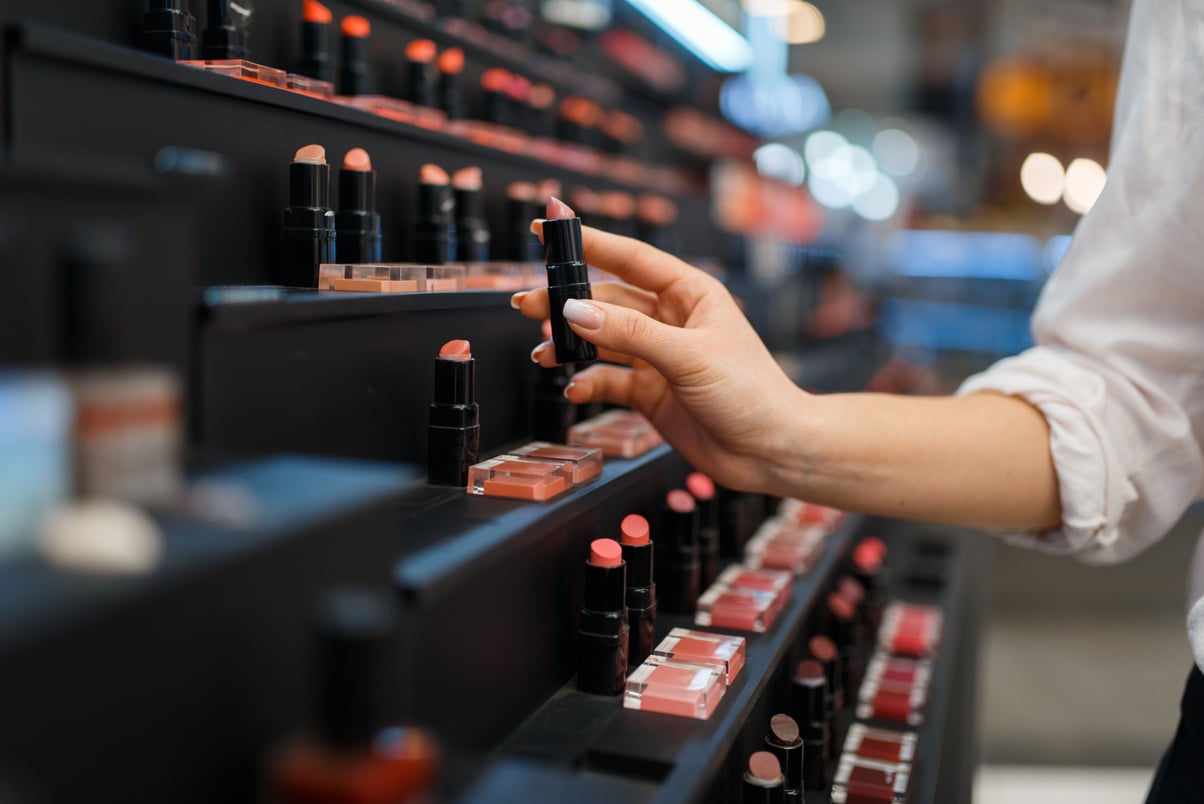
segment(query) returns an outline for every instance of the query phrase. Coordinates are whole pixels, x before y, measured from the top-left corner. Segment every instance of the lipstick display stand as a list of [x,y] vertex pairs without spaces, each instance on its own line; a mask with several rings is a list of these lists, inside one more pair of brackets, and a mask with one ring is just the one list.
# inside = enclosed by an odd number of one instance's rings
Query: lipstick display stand
[[[949,530],[848,517],[824,544],[765,633],[746,633],[745,664],[706,720],[624,709],[621,697],[581,694],[574,681],[583,562],[591,539],[616,535],[627,514],[654,516],[667,490],[679,488],[692,468],[663,443],[635,458],[607,457],[597,477],[539,504],[428,485],[425,422],[432,395],[431,358],[448,339],[470,339],[475,365],[482,462],[530,443],[538,373],[527,357],[540,328],[510,309],[508,291],[339,292],[273,286],[287,159],[305,142],[322,142],[332,154],[363,146],[381,177],[414,176],[427,160],[451,169],[479,165],[498,198],[507,183],[548,178],[605,189],[650,189],[351,108],[307,94],[206,72],[133,50],[111,34],[129,15],[128,4],[68,2],[80,12],[75,32],[26,21],[5,29],[0,209],[23,237],[0,230],[0,261],[28,277],[0,301],[0,347],[11,364],[48,368],[63,359],[59,345],[76,324],[63,315],[61,249],[87,223],[115,226],[133,247],[82,301],[96,359],[148,360],[171,367],[181,378],[186,429],[186,494],[148,512],[162,534],[162,555],[153,570],[128,578],[55,570],[32,552],[0,563],[0,788],[31,802],[264,802],[264,757],[313,720],[312,690],[319,670],[307,619],[314,599],[333,585],[364,584],[392,590],[401,612],[394,718],[430,730],[445,756],[436,800],[448,802],[736,802],[747,756],[762,747],[769,719],[787,706],[790,675],[813,635],[829,631],[822,604],[849,568],[851,547],[861,536],[880,535],[890,548],[888,597],[941,607],[945,622],[909,780],[912,802],[968,801],[974,763],[973,706],[978,608],[974,543]],[[385,263],[405,263],[413,192],[380,192]],[[443,44],[461,44],[454,26],[413,18],[387,0],[350,0],[344,5]],[[699,252],[724,254],[726,237],[708,223],[709,199],[686,180],[676,198]],[[614,89],[577,70],[552,75],[553,84],[601,99]],[[743,495],[738,518],[754,529],[766,513],[762,498]],[[692,616],[659,614],[656,643],[674,628],[698,628]],[[0,13],[4,24],[48,6],[20,0]],[[255,13],[284,18],[284,0],[268,0]],[[464,50],[483,60],[496,56],[486,40]],[[840,746],[852,719],[852,708],[833,730]],[[494,204],[493,232],[505,231],[504,208]],[[44,176],[46,165],[67,165],[68,178]],[[828,802],[828,791],[807,790],[808,804]],[[728,564],[743,552],[723,534]],[[287,49],[266,37],[264,51]]]

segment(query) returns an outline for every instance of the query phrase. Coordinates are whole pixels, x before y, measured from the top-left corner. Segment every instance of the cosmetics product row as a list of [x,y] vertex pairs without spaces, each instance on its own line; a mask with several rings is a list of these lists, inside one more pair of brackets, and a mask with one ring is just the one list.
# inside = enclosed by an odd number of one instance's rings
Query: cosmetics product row
[[644,137],[644,127],[636,118],[618,109],[607,110],[583,95],[569,95],[560,99],[551,83],[533,81],[496,66],[482,72],[474,103],[469,103],[463,86],[464,52],[457,46],[440,51],[431,39],[414,39],[404,46],[406,99],[379,94],[367,55],[372,23],[362,15],[345,16],[339,23],[341,60],[336,71],[332,47],[334,19],[330,10],[316,0],[306,0],[299,6],[301,51],[293,72],[249,61],[251,14],[240,4],[217,1],[208,3],[208,23],[198,41],[197,23],[185,0],[152,0],[143,22],[142,42],[145,49],[210,72],[312,96],[513,153],[524,153],[562,168],[610,177],[624,183],[679,193],[685,184],[676,171],[640,163],[630,156]]
[[[412,263],[382,263],[383,227],[375,202],[377,178],[369,153],[356,147],[345,154],[337,183],[337,207],[331,203],[330,168],[324,147],[314,144],[298,149],[289,167],[289,202],[283,213],[283,250],[279,277],[281,284],[335,291],[391,293],[474,289],[523,290],[540,282],[539,262],[545,250],[530,230],[531,222],[560,190],[559,182],[513,182],[506,188],[505,231],[497,238],[489,228],[482,171],[474,166],[450,174],[435,164],[424,164],[419,172],[414,220],[407,232]],[[649,194],[637,197],[621,191],[593,192],[583,187],[573,190],[574,203],[581,203],[594,225],[660,242],[676,217],[676,206],[666,197]],[[555,265],[580,262],[576,241],[565,241],[562,234],[552,232]],[[559,268],[562,285],[588,281],[588,273]],[[563,204],[545,216],[550,219],[577,217],[571,208]],[[568,224],[552,224],[555,230]]]

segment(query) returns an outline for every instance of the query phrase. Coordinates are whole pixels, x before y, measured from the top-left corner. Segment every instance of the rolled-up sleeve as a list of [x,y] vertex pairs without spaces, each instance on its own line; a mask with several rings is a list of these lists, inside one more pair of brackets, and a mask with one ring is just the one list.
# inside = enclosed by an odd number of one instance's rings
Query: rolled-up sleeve
[[1137,0],[1133,7],[1106,187],[1092,210],[1081,222],[1066,256],[1045,287],[1032,321],[1035,347],[968,379],[958,393],[995,392],[1022,397],[1043,413],[1050,427],[1050,448],[1059,483],[1063,525],[1055,531],[1005,535],[1012,542],[1099,563],[1123,561],[1157,541],[1204,492],[1204,176],[1204,151],[1199,142],[1204,127],[1204,50],[1204,9],[1194,3]]

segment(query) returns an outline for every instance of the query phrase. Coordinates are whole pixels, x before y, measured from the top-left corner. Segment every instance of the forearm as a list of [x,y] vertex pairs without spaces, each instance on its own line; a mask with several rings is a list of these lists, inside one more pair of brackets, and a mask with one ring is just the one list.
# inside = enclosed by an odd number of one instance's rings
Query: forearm
[[794,425],[771,461],[773,476],[768,480],[773,492],[870,514],[981,527],[1032,530],[1056,527],[1060,521],[1058,482],[1050,454],[1048,425],[1039,411],[1020,399],[994,394],[974,394],[962,397],[910,397],[874,394],[806,396],[792,418]]

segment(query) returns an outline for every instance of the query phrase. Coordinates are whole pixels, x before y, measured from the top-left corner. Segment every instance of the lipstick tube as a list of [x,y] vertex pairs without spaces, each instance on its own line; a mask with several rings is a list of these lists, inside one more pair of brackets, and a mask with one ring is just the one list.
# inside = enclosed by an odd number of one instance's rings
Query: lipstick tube
[[207,25],[202,35],[202,58],[208,60],[246,59],[249,54],[249,48],[246,31],[251,17],[250,4],[233,5],[227,0],[207,0]]
[[790,707],[796,722],[801,725],[803,744],[803,758],[802,777],[804,790],[819,790],[824,787],[832,737],[830,723],[826,714],[826,692],[827,684],[822,665],[814,660],[806,660],[799,663],[791,680],[790,697]]
[[655,646],[656,586],[653,580],[653,556],[654,546],[650,538],[648,521],[636,513],[625,517],[620,525],[622,554],[628,569],[626,581],[626,601],[631,637],[629,664],[638,665],[650,656]]
[[453,340],[444,345],[435,361],[434,401],[430,404],[428,426],[428,480],[431,484],[467,487],[468,470],[479,458],[479,414],[475,396],[475,361],[472,357],[468,340]]
[[197,58],[197,26],[196,19],[189,10],[187,0],[150,0],[148,11],[143,15],[143,46],[147,51],[176,60],[191,60]]
[[414,261],[437,266],[454,260],[457,246],[454,231],[454,210],[455,200],[444,174],[440,183],[420,181],[418,188],[418,207],[413,229],[412,244]]
[[776,714],[771,719],[770,728],[764,739],[766,749],[778,758],[784,779],[783,787],[786,797],[796,798],[801,794],[802,788],[804,744],[798,723],[787,714]]
[[751,496],[745,493],[719,487],[718,494],[720,542],[721,555],[731,558],[743,558],[746,544],[759,524],[759,520],[751,509]]
[[743,791],[742,800],[743,804],[785,804],[785,781],[779,760],[775,755],[767,751],[759,751],[750,756],[747,770],[743,776]]
[[860,660],[860,647],[857,643],[856,608],[854,604],[838,592],[833,592],[828,595],[826,603],[830,620],[830,635],[839,649],[841,669],[841,686],[846,691],[846,695],[851,697],[859,685],[864,668]]
[[434,42],[428,39],[420,39],[412,42],[406,47],[408,100],[421,106],[436,107],[436,80],[437,72],[435,62],[436,46]]
[[625,601],[626,564],[623,560],[621,546],[612,539],[597,539],[591,543],[590,556],[585,569],[585,586],[579,628],[578,663],[578,688],[584,692],[600,695],[617,695],[623,693],[628,664],[629,631]]
[[827,637],[820,635],[811,638],[808,643],[808,648],[811,655],[823,668],[826,682],[825,703],[826,720],[831,722],[843,707],[844,696],[841,684],[842,674],[840,667],[840,655],[834,642]]
[[283,212],[283,244],[280,283],[288,286],[314,288],[317,284],[320,264],[334,262],[336,233],[334,212],[329,208],[329,166],[326,161],[324,148],[311,144],[299,150],[289,168],[289,204]]
[[449,121],[462,119],[465,115],[463,95],[460,83],[460,76],[464,67],[464,54],[462,48],[452,46],[439,55],[436,64],[439,74],[439,84],[438,88],[439,104]]
[[335,217],[337,236],[337,257],[340,262],[352,264],[379,263],[382,259],[382,240],[379,215],[375,209],[376,172],[372,169],[366,153],[361,149],[352,149],[345,158],[343,168],[339,175],[338,208]]
[[695,498],[699,513],[700,582],[702,587],[708,587],[717,578],[720,554],[720,541],[718,523],[718,508],[715,484],[708,476],[700,472],[693,472],[687,478],[686,487]]
[[597,355],[594,345],[581,338],[570,328],[563,315],[563,304],[570,299],[592,299],[587,267],[584,261],[580,218],[572,217],[544,221],[543,227],[552,337],[558,364],[596,361]]
[[[482,262],[489,260],[490,252],[491,234],[485,217],[484,206],[484,195],[481,188],[455,187],[454,198],[456,229],[456,253],[455,258],[462,262]],[[563,439],[559,439],[556,443],[563,443]]]
[[852,558],[853,575],[863,586],[866,592],[866,628],[871,637],[876,634],[880,626],[884,604],[886,577],[885,561],[887,553],[887,548],[884,542],[876,537],[867,537],[857,544],[853,551]]
[[527,182],[513,182],[507,188],[506,221],[503,258],[521,263],[542,261],[544,255],[542,246],[530,229],[532,219],[536,217],[539,209],[535,199],[537,191],[535,185]]
[[660,589],[660,605],[664,611],[679,614],[693,614],[696,608],[700,589],[700,563],[698,551],[698,517],[693,498],[686,491],[677,489],[669,492],[661,506],[662,538],[658,541],[657,570],[656,578]]
[[367,39],[371,31],[370,21],[361,16],[353,15],[343,18],[341,23],[342,41],[342,60],[339,78],[339,94],[347,96],[372,95],[376,89],[366,59]]
[[330,25],[332,18],[331,11],[316,0],[304,0],[301,30],[301,56],[298,62],[297,71],[301,75],[328,82],[333,81],[333,64],[330,51],[331,36]]

